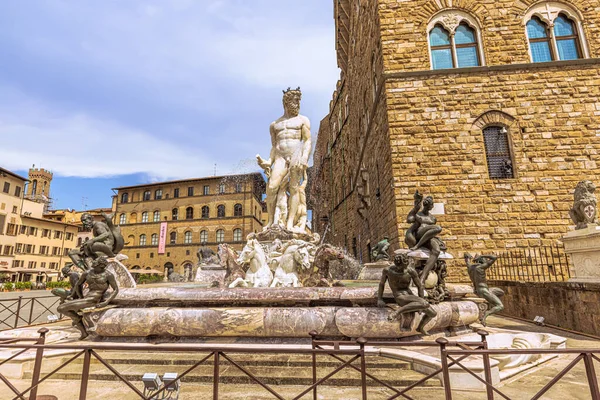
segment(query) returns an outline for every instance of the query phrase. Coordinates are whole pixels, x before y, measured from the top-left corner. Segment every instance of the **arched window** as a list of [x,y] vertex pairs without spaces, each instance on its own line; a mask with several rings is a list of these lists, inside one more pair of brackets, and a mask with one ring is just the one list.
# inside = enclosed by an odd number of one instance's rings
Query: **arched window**
[[476,31],[465,22],[461,22],[456,28],[454,35],[441,24],[436,24],[429,34],[430,40],[432,63],[433,69],[446,69],[458,67],[460,68],[480,66],[481,64],[479,53],[479,49]]
[[177,238],[177,233],[174,231],[170,233],[170,244],[176,244]]
[[191,244],[192,242],[192,232],[190,231],[186,231],[184,235],[184,244]]
[[508,130],[505,126],[497,125],[491,125],[483,129],[484,142],[488,167],[488,171],[490,179],[507,179],[514,178],[514,171],[508,134]]
[[147,223],[148,221],[148,212],[143,212],[142,215],[142,223]]
[[160,211],[156,210],[155,212],[154,210],[153,217],[153,222],[159,222],[160,220]]
[[31,192],[34,197],[37,193],[37,182],[38,184],[37,180],[33,180],[32,185],[32,192]]
[[219,194],[224,194],[226,190],[226,188],[225,183],[220,183],[219,188]]
[[155,192],[155,200],[159,200],[162,199],[163,193],[162,189],[157,189]]
[[140,236],[140,240],[139,245],[141,246],[145,246],[146,244],[146,236],[147,235],[143,234],[141,235]]
[[[127,245],[130,246],[135,246],[135,237],[134,235],[130,235],[129,234],[128,239]],[[87,243],[87,240],[86,241]]]
[[186,208],[186,219],[189,220],[193,219],[194,217],[194,212],[193,207],[190,207]]
[[129,222],[132,224],[137,223],[137,214],[135,213],[131,213],[130,215]]
[[527,24],[527,29],[530,45],[531,56],[533,62],[545,62],[552,61],[554,58],[551,44],[550,31],[547,25],[537,17],[533,17]]
[[151,245],[155,246],[158,245],[158,234],[155,233],[151,235]]
[[469,14],[455,9],[450,9],[438,13],[429,23],[427,28],[431,57],[431,65],[434,70],[442,69],[475,67],[484,65],[483,49],[481,46],[480,25],[476,18]]
[[243,209],[241,204],[235,204],[234,209],[234,216],[242,216],[243,214]]
[[200,240],[201,244],[204,244],[208,242],[208,232],[205,230],[204,230],[200,232]]
[[578,59],[582,57],[581,45],[576,28],[575,23],[564,14],[560,14],[554,22],[554,35],[558,52],[558,60],[571,60]]
[[201,212],[201,214],[202,218],[206,219],[210,217],[209,216],[210,210],[208,206],[203,206]]
[[78,244],[76,245],[81,246],[83,241],[81,237],[78,238]]
[[149,191],[145,191],[143,195],[143,201],[149,201],[151,198],[151,192]]
[[121,203],[128,203],[128,193],[123,193],[121,197]]
[[127,214],[124,213],[120,214],[119,223],[121,225],[127,224],[126,223],[126,215]]
[[571,60],[589,57],[589,52],[586,45],[583,28],[581,22],[582,17],[578,10],[566,4],[552,1],[538,3],[531,7],[525,15],[523,20],[526,30],[532,62],[543,62],[563,60]]
[[179,209],[176,208],[172,209],[172,220],[176,221],[177,219],[178,221],[178,210]]
[[236,228],[233,232],[233,241],[236,242],[240,242],[243,240],[242,237],[242,229]]
[[223,229],[220,229],[216,231],[216,239],[217,243],[223,243],[225,240],[225,233]]
[[222,218],[225,217],[225,206],[223,205],[219,205],[217,208],[217,216],[218,218]]

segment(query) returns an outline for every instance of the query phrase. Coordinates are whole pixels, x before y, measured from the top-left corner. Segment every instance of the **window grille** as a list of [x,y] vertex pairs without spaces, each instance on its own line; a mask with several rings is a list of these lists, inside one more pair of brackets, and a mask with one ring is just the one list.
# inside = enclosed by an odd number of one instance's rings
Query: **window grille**
[[508,133],[505,127],[499,126],[491,126],[483,129],[484,141],[488,167],[489,177],[492,179],[507,179],[514,178],[514,173],[510,148],[508,137]]

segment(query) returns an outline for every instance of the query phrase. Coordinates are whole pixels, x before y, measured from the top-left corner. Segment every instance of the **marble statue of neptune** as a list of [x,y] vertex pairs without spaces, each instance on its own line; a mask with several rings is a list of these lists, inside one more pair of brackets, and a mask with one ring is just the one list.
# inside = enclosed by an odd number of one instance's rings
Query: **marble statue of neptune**
[[268,220],[265,231],[274,225],[278,225],[290,231],[304,233],[306,229],[306,187],[308,162],[312,147],[311,142],[310,122],[308,118],[299,114],[300,108],[301,94],[300,87],[294,90],[289,89],[283,92],[283,102],[284,114],[270,125],[270,132],[272,144],[270,158],[266,160],[257,155],[258,164],[263,168],[268,179],[266,204],[267,202]]

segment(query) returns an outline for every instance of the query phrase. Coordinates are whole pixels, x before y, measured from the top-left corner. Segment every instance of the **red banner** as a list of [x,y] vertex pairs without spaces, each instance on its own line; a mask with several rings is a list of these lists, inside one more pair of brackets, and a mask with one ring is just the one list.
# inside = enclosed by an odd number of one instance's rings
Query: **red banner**
[[158,254],[164,254],[165,252],[166,241],[167,235],[167,227],[168,223],[166,222],[162,222],[160,226],[159,245],[158,250]]

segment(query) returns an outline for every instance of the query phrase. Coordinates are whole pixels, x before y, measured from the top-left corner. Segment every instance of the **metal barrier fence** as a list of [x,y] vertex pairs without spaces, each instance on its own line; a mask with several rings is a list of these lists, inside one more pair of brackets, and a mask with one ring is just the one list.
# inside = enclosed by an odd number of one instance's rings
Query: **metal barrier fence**
[[22,327],[41,324],[48,323],[47,316],[52,315],[56,315],[61,318],[57,310],[60,299],[57,296],[51,295],[48,296],[34,297],[29,298],[21,296],[17,298],[0,300],[0,331]]
[[548,282],[566,281],[570,278],[569,259],[562,246],[556,245],[555,246],[537,247],[525,249],[518,249],[501,253],[498,255],[498,259],[492,268],[488,269],[488,280],[507,281]]
[[[46,328],[41,328],[39,339],[22,340],[17,339],[0,342],[0,348],[22,349],[11,357],[1,362],[0,366],[17,357],[28,350],[35,349],[36,353],[30,386],[22,391],[18,389],[1,373],[0,380],[5,383],[14,395],[13,399],[36,399],[39,385],[83,355],[83,364],[80,382],[79,399],[86,400],[92,358],[96,359],[140,398],[145,400],[160,399],[167,390],[179,384],[191,371],[212,360],[213,370],[212,390],[213,400],[219,400],[221,365],[223,358],[278,400],[286,399],[272,387],[263,382],[253,373],[232,358],[232,354],[303,354],[312,356],[312,383],[292,399],[300,399],[307,395],[314,400],[318,399],[318,388],[340,371],[348,367],[361,374],[361,399],[366,400],[368,396],[367,388],[379,384],[391,392],[387,400],[402,398],[411,400],[410,391],[441,374],[445,400],[452,400],[453,396],[450,375],[450,367],[460,368],[485,385],[487,400],[493,400],[495,395],[510,400],[508,396],[493,385],[490,359],[491,355],[554,354],[569,354],[576,355],[575,359],[540,390],[532,399],[539,399],[576,365],[583,360],[585,365],[588,386],[593,400],[600,400],[600,394],[593,360],[599,361],[600,349],[592,350],[549,349],[545,350],[488,349],[485,331],[479,331],[480,341],[466,342],[454,342],[440,337],[434,342],[388,342],[368,341],[363,338],[352,341],[320,340],[312,331],[312,348],[301,347],[275,348],[270,347],[250,348],[240,345],[226,346],[172,345],[130,345],[126,344],[52,345],[45,344]],[[189,353],[191,358],[197,354],[198,361],[160,389],[149,393],[143,392],[128,380],[103,358],[97,351],[148,351]],[[442,366],[408,387],[397,388],[372,375],[368,370],[365,347],[369,346],[402,347],[438,347]],[[76,354],[47,374],[41,376],[44,351],[49,349],[75,350]],[[317,378],[317,357],[330,357],[340,362],[339,366],[320,379]],[[463,359],[481,356],[484,373],[483,379],[463,364]],[[17,342],[30,342],[25,344]]]

